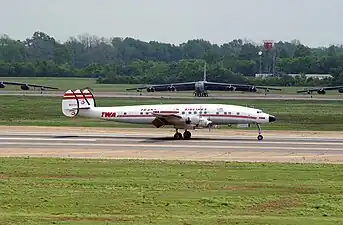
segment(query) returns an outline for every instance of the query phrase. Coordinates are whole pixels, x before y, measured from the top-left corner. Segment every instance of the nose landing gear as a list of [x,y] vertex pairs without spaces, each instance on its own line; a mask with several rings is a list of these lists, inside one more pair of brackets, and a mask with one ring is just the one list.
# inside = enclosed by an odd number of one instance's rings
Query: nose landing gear
[[263,137],[261,133],[261,129],[259,124],[258,123],[256,124],[258,129],[258,134],[257,139],[259,140],[263,140]]

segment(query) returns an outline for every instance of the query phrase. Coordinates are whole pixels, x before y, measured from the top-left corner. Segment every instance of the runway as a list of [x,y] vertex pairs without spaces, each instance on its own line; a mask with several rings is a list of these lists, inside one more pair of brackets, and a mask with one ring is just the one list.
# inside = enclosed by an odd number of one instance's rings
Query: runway
[[141,131],[132,129],[129,133],[123,130],[95,132],[97,130],[87,131],[64,130],[60,128],[55,131],[51,130],[31,131],[22,131],[7,129],[0,129],[0,157],[7,157],[21,156],[42,157],[92,158],[127,159],[151,159],[174,160],[206,160],[253,162],[288,162],[311,163],[343,163],[343,136],[339,135],[316,136],[303,134],[299,135],[266,132],[264,141],[257,141],[255,132],[250,131],[237,133],[228,131],[218,132],[214,131],[209,133],[205,131],[192,132],[192,140],[173,140],[173,131],[167,128],[156,133],[156,129],[145,129]]
[[[273,94],[273,93],[265,95],[260,93],[214,93],[207,97],[195,97],[190,93],[169,93],[163,92],[147,93],[143,93],[140,95],[135,92],[94,92],[95,98],[99,97],[106,98],[115,98],[148,99],[161,99],[161,97],[164,99],[194,99],[227,100],[241,99],[254,100],[268,99],[273,100],[310,100],[339,101],[343,100],[343,97],[340,95],[328,95],[322,96],[313,95],[312,99],[310,95],[297,94]],[[0,91],[0,95],[5,96],[21,96],[44,97],[59,97],[63,96],[63,91],[56,92],[56,91],[46,92],[41,93],[37,91]]]

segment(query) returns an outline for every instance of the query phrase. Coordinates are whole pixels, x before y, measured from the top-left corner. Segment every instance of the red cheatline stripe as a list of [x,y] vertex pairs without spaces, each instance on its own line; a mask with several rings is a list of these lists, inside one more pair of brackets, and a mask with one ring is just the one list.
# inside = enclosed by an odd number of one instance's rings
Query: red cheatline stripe
[[[81,93],[75,93],[75,95],[72,93],[67,93],[63,95],[66,96],[76,96],[74,95],[79,96],[83,96],[83,94]],[[84,93],[85,96],[91,96],[92,98],[92,95],[90,94]]]
[[156,117],[153,115],[118,115],[115,117],[123,117],[130,118],[145,117]]
[[[63,94],[72,95],[77,94],[81,94],[82,96],[82,93],[80,92],[73,92],[75,93],[70,92],[66,92]],[[88,92],[85,93],[84,91],[83,94],[92,94]]]
[[[236,118],[253,119],[258,119],[255,117],[242,116],[234,115],[225,115],[209,114],[202,114],[204,115],[200,115],[206,117],[206,116],[217,117],[225,117]],[[117,117],[124,117],[128,118],[133,117],[135,118],[140,117],[156,117],[153,115],[117,115]]]
[[[79,95],[75,96],[73,95],[69,95],[71,96],[62,96],[65,97],[75,97],[73,98],[78,97],[85,97],[83,95]],[[91,98],[93,97],[89,95],[85,95],[86,98],[87,97]]]
[[82,96],[75,97],[69,96],[64,97],[62,98],[71,99],[82,99],[86,98],[89,99],[93,99],[93,98],[88,96],[84,97],[83,96],[81,97]]
[[[76,97],[78,98],[72,97],[63,97],[63,99],[75,99],[75,100],[77,99],[82,100],[80,99],[85,99],[84,97]],[[94,99],[91,97],[86,97],[86,99],[91,99],[92,100]]]

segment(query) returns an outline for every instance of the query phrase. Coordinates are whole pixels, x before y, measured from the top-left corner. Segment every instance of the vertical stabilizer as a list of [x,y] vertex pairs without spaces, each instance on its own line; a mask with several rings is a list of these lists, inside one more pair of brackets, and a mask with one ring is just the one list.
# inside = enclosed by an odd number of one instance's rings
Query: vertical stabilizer
[[78,115],[79,111],[79,103],[77,99],[77,97],[74,91],[70,90],[69,90],[64,93],[64,94],[62,102],[62,111],[65,116],[70,117],[74,117]]
[[74,117],[78,115],[80,109],[88,109],[92,107],[95,107],[95,100],[93,95],[88,89],[82,90],[77,89],[76,91],[69,90],[65,92],[63,97],[62,104],[62,111],[65,116],[70,117]]
[[203,81],[206,81],[206,63],[205,61],[204,68]]

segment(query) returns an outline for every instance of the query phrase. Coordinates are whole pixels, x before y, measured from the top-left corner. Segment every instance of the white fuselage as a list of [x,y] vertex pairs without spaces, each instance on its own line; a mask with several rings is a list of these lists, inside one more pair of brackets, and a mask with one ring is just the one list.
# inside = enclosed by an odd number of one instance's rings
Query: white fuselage
[[[269,114],[264,113],[258,109],[234,105],[216,104],[162,104],[160,105],[141,105],[131,106],[109,107],[92,107],[86,110],[80,110],[79,114],[80,116],[104,119],[124,123],[147,124],[151,124],[156,117],[153,113],[175,114],[184,118],[197,116],[198,117],[209,119],[214,124],[253,124],[257,123],[261,124],[269,122]],[[174,123],[177,123],[179,119],[175,119]]]

